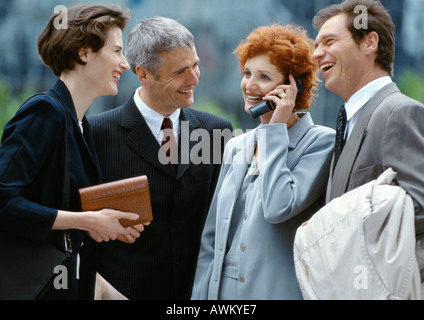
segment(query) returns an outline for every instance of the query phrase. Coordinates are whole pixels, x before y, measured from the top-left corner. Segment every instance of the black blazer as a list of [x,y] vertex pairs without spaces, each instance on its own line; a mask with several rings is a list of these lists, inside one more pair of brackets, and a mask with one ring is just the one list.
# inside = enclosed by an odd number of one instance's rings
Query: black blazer
[[[124,105],[116,109],[89,118],[92,125],[94,138],[105,182],[142,175],[147,175],[149,183],[153,214],[153,220],[133,245],[115,241],[103,244],[98,269],[99,273],[129,299],[189,299],[197,258],[201,233],[220,170],[220,162],[226,140],[217,151],[218,164],[212,164],[213,153],[207,155],[211,164],[192,164],[193,157],[187,162],[179,165],[176,173],[171,164],[163,165],[158,160],[159,145],[136,106],[132,96]],[[194,146],[204,152],[213,146],[212,129],[225,129],[232,135],[232,123],[215,115],[187,108],[181,110],[181,136],[179,142],[180,156],[183,148],[183,156],[188,157],[187,147],[192,151]],[[194,129],[204,129],[198,132],[203,138],[206,131],[211,138],[195,139]],[[200,139],[206,148],[200,148]],[[201,152],[193,152],[205,158]]]
[[[98,159],[96,155],[87,121],[83,120],[84,136],[81,134],[74,105],[70,94],[64,83],[58,80],[52,89],[48,91],[48,95],[38,95],[30,99],[22,105],[16,114],[5,127],[0,148],[0,230],[12,233],[40,243],[50,241],[59,248],[63,249],[63,233],[58,231],[50,231],[56,218],[58,209],[77,211],[81,210],[78,189],[101,182],[101,174]],[[70,159],[69,163],[70,181],[70,207],[62,207],[64,179],[65,139],[68,139]],[[68,232],[71,237],[74,252],[78,252],[81,243],[85,236],[85,232],[73,230]],[[76,298],[76,291],[69,289],[62,292],[61,298],[70,297]],[[69,270],[70,275],[74,274],[75,270]]]

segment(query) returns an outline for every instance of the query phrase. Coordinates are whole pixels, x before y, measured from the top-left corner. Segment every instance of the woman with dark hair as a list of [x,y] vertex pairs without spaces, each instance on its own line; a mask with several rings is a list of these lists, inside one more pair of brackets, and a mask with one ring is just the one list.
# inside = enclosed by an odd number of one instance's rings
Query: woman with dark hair
[[43,298],[78,299],[79,254],[86,233],[98,242],[115,239],[119,236],[130,242],[136,239],[144,227],[123,228],[118,219],[134,219],[138,215],[107,209],[95,212],[81,212],[78,189],[101,183],[102,179],[99,163],[93,144],[89,126],[84,115],[95,98],[106,95],[117,95],[120,76],[130,68],[123,54],[122,32],[129,18],[128,12],[120,7],[109,7],[96,5],[71,7],[67,11],[67,28],[57,30],[54,25],[58,14],[54,15],[38,39],[39,52],[43,61],[59,78],[52,89],[43,94],[36,95],[25,102],[5,127],[0,148],[0,231],[38,243],[51,242],[59,249],[68,252],[68,288],[59,290],[51,287]]
[[[319,200],[325,190],[334,142],[334,130],[314,124],[309,113],[299,111],[309,109],[317,83],[317,65],[312,61],[313,41],[307,37],[306,32],[298,27],[273,25],[256,29],[236,49],[242,74],[241,88],[244,96],[246,112],[261,101],[273,101],[275,109],[260,116],[261,123],[257,128],[229,141],[225,149],[220,175],[203,232],[192,296],[193,299],[301,299],[302,295],[296,278],[293,257],[293,243],[297,227],[319,209]],[[298,88],[295,78],[302,83]]]

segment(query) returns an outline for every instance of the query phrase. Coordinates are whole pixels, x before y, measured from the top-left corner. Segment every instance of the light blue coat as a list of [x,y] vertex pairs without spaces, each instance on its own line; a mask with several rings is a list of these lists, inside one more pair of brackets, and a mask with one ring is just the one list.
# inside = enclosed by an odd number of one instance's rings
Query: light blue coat
[[325,191],[329,167],[334,145],[334,130],[326,127],[314,125],[309,113],[305,113],[297,123],[288,130],[286,124],[274,124],[262,125],[251,131],[230,140],[225,149],[220,175],[203,232],[192,294],[192,299],[213,300],[218,299],[221,276],[231,218],[237,197],[247,170],[248,162],[253,155],[256,143],[258,144],[258,162],[261,173],[246,196],[246,213],[242,222],[241,237],[243,249],[240,253],[238,268],[240,277],[238,298],[242,300],[257,299],[277,300],[284,299],[302,299],[295,273],[293,258],[293,242],[297,227],[306,219],[304,215]]

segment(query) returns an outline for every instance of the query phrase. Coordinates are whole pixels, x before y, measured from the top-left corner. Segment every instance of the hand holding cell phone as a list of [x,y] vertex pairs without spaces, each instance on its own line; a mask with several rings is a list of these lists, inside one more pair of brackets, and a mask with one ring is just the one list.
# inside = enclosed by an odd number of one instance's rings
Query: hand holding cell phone
[[[251,113],[253,118],[255,119],[268,112],[275,110],[276,106],[275,102],[271,100],[265,100],[254,106],[249,109]],[[297,94],[299,94],[304,89],[301,81],[302,77],[297,77],[295,78],[294,79],[296,84],[297,90]],[[278,96],[280,100],[281,99],[285,96],[283,94],[282,96]],[[290,85],[289,83],[285,85]],[[276,91],[275,89],[273,92]]]

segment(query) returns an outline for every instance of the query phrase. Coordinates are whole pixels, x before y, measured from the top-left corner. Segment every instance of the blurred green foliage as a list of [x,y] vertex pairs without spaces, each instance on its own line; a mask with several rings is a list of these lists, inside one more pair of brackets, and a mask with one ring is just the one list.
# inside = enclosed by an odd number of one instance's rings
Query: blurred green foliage
[[233,114],[226,112],[222,106],[218,103],[214,101],[210,100],[202,100],[194,103],[192,107],[195,109],[202,111],[208,112],[222,117],[228,120],[233,124],[233,128],[238,128],[238,122],[236,118]]
[[7,122],[14,116],[16,112],[23,102],[30,97],[33,93],[33,89],[25,89],[22,93],[17,96],[12,95],[9,83],[4,80],[0,80],[0,136],[2,135],[4,128]]
[[418,73],[415,71],[407,69],[401,73],[396,81],[398,86],[402,93],[424,104],[424,73]]

